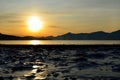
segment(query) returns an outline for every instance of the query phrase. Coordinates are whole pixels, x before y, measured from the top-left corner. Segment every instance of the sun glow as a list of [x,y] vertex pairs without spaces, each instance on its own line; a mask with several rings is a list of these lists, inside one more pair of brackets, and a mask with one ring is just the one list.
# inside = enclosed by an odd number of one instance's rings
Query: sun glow
[[34,45],[38,45],[42,43],[38,40],[32,40],[31,39],[30,44]]
[[29,30],[32,32],[37,32],[42,28],[43,24],[41,20],[40,20],[38,16],[31,16],[28,20],[27,22]]

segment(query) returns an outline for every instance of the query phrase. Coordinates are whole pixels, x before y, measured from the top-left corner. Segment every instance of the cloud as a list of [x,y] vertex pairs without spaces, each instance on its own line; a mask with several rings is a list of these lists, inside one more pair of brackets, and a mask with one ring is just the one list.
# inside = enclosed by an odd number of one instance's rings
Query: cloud
[[6,19],[11,18],[17,16],[15,13],[1,13],[0,16],[1,19]]
[[56,10],[40,10],[38,11],[39,13],[40,14],[53,16],[65,16],[63,15],[67,16],[75,14],[78,14],[79,11],[75,10],[77,11],[65,10],[58,10],[60,11]]
[[8,23],[21,23],[23,21],[19,20],[7,20]]
[[0,15],[0,23],[19,23],[23,21],[21,19],[20,21],[19,14],[11,13],[4,13],[6,14],[2,13]]
[[52,28],[62,28],[59,26],[49,26]]
[[66,27],[56,26],[49,26],[50,28],[59,29],[66,29]]

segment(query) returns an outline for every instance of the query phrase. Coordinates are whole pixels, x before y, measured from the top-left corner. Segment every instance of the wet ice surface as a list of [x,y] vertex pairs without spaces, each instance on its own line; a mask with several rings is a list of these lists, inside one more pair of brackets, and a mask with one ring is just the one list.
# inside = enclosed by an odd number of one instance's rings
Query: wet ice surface
[[0,47],[0,80],[98,80],[96,79],[103,80],[120,80],[120,47],[106,47],[102,46],[104,47],[96,47],[78,48],[66,48],[68,49],[60,48],[53,48],[49,49],[41,48],[31,48],[33,47],[25,48],[10,48]]

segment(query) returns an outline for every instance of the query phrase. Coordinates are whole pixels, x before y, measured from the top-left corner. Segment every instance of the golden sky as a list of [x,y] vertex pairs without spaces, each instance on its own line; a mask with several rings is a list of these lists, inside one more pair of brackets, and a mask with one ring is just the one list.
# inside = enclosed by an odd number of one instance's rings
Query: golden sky
[[[98,31],[104,31],[109,32],[113,31],[118,30],[120,29],[120,4],[119,6],[120,0],[18,0],[0,0],[0,33],[15,35],[22,36],[47,36],[52,35],[54,36],[63,34],[68,32],[79,33],[86,33]],[[28,29],[28,25],[27,23],[28,19],[32,16],[37,16],[43,24],[41,29],[39,31],[35,32],[33,32]]]

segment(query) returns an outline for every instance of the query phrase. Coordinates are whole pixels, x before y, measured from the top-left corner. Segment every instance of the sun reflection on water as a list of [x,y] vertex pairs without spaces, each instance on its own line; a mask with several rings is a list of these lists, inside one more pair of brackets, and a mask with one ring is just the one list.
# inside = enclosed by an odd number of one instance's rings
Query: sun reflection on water
[[34,45],[38,45],[41,44],[41,41],[37,40],[32,40],[31,39],[30,44]]

